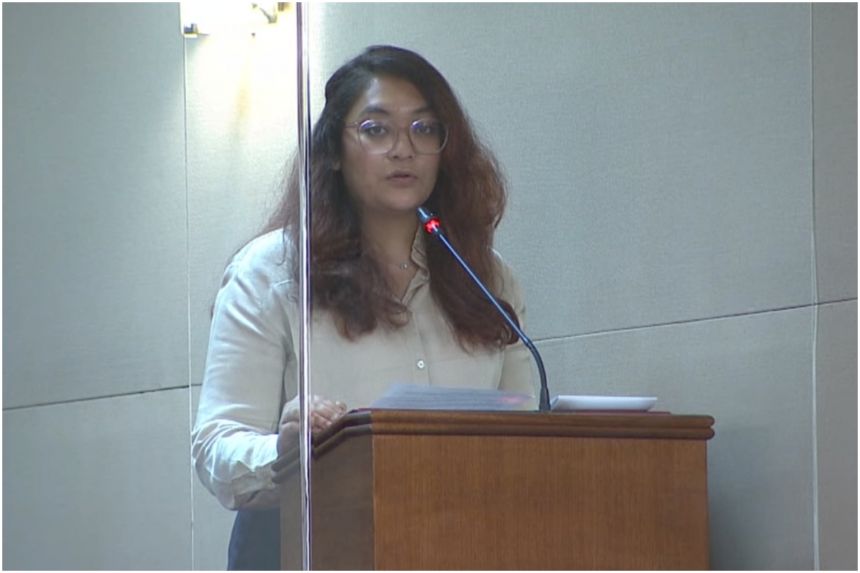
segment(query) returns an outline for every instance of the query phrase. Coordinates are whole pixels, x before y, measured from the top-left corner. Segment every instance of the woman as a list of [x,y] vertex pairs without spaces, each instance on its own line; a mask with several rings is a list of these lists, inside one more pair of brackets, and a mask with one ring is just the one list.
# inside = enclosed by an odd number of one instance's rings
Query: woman
[[[326,103],[312,134],[311,184],[312,368],[312,432],[320,432],[346,412],[346,406],[367,407],[393,383],[505,389],[534,395],[528,352],[443,247],[421,235],[415,209],[423,204],[441,217],[450,240],[500,298],[513,317],[523,318],[523,299],[508,267],[492,251],[493,232],[502,215],[506,197],[503,182],[491,154],[476,140],[469,122],[448,83],[432,65],[411,50],[376,45],[339,68],[326,84]],[[230,549],[230,567],[277,568],[277,511],[251,511],[278,507],[277,491],[272,481],[272,462],[298,434],[296,351],[298,183],[295,166],[283,201],[264,233],[242,249],[228,266],[215,304],[204,381],[193,438],[193,453],[199,478],[226,507],[239,510]],[[243,562],[242,554],[261,555],[259,547],[248,548],[262,537],[268,535],[269,561]]]

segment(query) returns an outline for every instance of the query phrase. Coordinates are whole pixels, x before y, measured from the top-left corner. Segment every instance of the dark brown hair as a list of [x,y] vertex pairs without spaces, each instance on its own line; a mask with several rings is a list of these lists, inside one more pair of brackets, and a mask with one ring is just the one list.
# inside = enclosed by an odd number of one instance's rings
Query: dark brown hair
[[[324,108],[312,131],[311,154],[311,268],[313,307],[331,312],[342,335],[350,340],[381,326],[396,328],[408,320],[407,309],[393,297],[378,266],[362,250],[359,215],[345,187],[341,171],[333,168],[340,160],[345,116],[375,76],[391,76],[411,82],[421,93],[449,133],[447,144],[441,154],[436,184],[425,206],[440,216],[449,239],[489,287],[497,292],[502,284],[492,246],[493,233],[502,216],[506,201],[505,185],[493,155],[476,139],[469,121],[447,81],[427,60],[410,50],[389,46],[372,46],[339,68],[326,83]],[[428,238],[426,250],[432,296],[444,311],[462,347],[501,346],[515,342],[516,336],[441,244]],[[298,245],[298,206],[299,196],[298,161],[293,161],[284,197],[267,225],[267,230],[283,228]],[[501,302],[516,321],[516,316],[509,303]]]

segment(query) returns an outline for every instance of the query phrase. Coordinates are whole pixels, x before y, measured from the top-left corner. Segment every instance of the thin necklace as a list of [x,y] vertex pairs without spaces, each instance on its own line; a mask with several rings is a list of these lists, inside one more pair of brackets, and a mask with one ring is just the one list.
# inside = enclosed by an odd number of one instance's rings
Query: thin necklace
[[[389,267],[393,267],[400,270],[409,270],[413,265],[412,261],[409,260],[398,262],[380,260],[382,257],[374,257],[372,254],[371,256],[376,259],[378,263],[381,263]],[[373,248],[370,252],[376,251]]]

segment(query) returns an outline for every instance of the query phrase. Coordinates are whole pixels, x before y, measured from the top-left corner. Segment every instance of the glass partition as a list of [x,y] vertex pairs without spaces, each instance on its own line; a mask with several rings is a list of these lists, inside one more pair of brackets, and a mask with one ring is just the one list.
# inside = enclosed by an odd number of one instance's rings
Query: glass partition
[[[476,351],[462,352],[461,339],[492,340],[492,325],[500,324],[492,308],[480,302],[441,246],[399,215],[422,204],[429,206],[470,264],[481,266],[480,246],[470,242],[502,212],[486,176],[495,169],[505,181],[508,202],[490,243],[505,266],[495,287],[511,305],[544,356],[551,394],[657,397],[660,410],[735,416],[733,382],[707,385],[698,364],[714,364],[715,355],[739,352],[742,338],[724,337],[723,323],[707,319],[739,316],[785,295],[779,274],[807,286],[810,266],[800,256],[770,275],[782,243],[807,253],[809,228],[775,225],[769,205],[783,205],[784,191],[801,205],[808,195],[798,181],[808,181],[808,74],[804,70],[808,7],[584,4],[360,4],[315,5],[311,13],[311,99],[315,121],[331,103],[337,112],[335,154],[326,167],[362,216],[341,225],[317,230],[329,239],[328,280],[350,275],[371,294],[315,284],[312,393],[344,402],[350,410],[372,407],[395,386],[537,389],[531,356],[480,345]],[[394,45],[419,53],[444,76],[469,120],[469,130],[418,63],[395,55],[381,56],[373,79],[346,77],[327,94],[325,84],[340,67],[374,45]],[[363,302],[332,317],[317,304],[326,291],[333,307],[350,297]],[[497,162],[486,164],[468,143],[470,130]],[[446,131],[442,152],[433,156],[437,121]],[[361,84],[351,97],[335,101],[352,80]],[[447,195],[434,193],[457,182]],[[764,402],[755,411],[768,419]],[[432,174],[436,185],[422,186]],[[739,514],[724,523],[740,523]]]
[[[297,126],[299,41],[295,6],[234,4],[217,6],[205,3],[184,3],[185,63],[190,332],[190,373],[192,393],[193,452],[196,465],[193,483],[193,568],[215,570],[226,568],[230,553],[233,567],[257,569],[280,565],[281,539],[291,568],[303,568],[302,493],[298,435],[302,415],[297,401],[299,377],[298,299],[302,278],[291,274],[295,247],[284,235],[278,214],[293,159],[297,156],[299,130]],[[275,442],[287,401],[292,403],[290,438]],[[276,455],[282,456],[282,465],[272,464]],[[285,486],[272,482],[279,474]]]

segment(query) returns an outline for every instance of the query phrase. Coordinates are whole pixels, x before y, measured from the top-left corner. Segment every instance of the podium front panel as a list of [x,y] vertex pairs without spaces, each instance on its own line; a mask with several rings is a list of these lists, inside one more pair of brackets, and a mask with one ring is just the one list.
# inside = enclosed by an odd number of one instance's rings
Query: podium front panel
[[465,412],[369,411],[348,415],[317,441],[313,463],[313,564],[320,569],[708,569],[707,441],[713,434],[713,419],[707,416],[505,413]]

